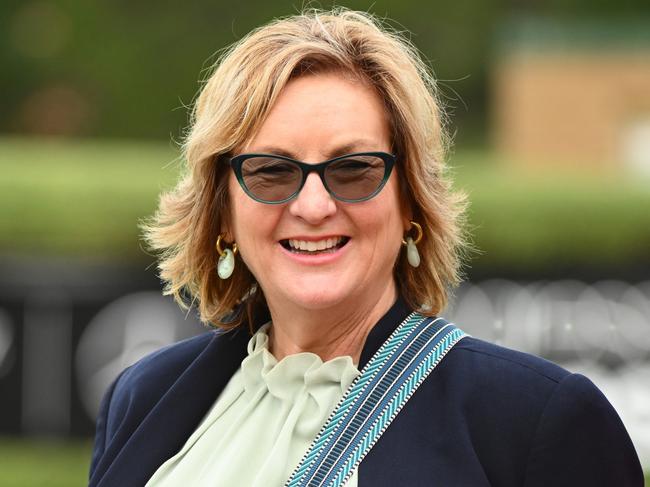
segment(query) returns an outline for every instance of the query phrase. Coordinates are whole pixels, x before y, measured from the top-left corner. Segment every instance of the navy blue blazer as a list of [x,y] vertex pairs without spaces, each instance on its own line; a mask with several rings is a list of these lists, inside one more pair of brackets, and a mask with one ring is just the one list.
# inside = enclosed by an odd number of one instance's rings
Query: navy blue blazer
[[[359,467],[359,487],[431,486],[570,487],[642,487],[644,482],[638,457],[620,418],[602,393],[584,376],[571,373],[543,359],[498,346],[467,336],[458,343],[419,388]],[[212,331],[159,350],[126,369],[107,391],[98,416],[89,485],[93,487],[118,487],[143,486],[163,462],[178,452],[213,404],[245,356],[249,333],[243,329],[227,333]],[[362,367],[410,311],[399,299],[369,333],[359,362]]]

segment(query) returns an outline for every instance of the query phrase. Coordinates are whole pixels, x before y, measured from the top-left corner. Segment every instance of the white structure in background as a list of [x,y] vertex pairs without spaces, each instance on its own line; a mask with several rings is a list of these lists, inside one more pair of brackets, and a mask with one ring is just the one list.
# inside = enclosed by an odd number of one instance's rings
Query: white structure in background
[[76,352],[76,370],[82,403],[90,417],[96,417],[103,394],[121,371],[143,357],[165,346],[198,333],[203,330],[196,319],[184,314],[174,302],[157,292],[147,291],[132,294],[122,297],[106,306],[96,315],[85,329]]
[[4,376],[7,371],[11,368],[14,357],[11,352],[14,341],[14,334],[11,319],[7,313],[0,308],[0,379]]
[[650,113],[644,118],[639,118],[628,124],[623,133],[623,159],[629,167],[637,173],[640,173],[650,177]]

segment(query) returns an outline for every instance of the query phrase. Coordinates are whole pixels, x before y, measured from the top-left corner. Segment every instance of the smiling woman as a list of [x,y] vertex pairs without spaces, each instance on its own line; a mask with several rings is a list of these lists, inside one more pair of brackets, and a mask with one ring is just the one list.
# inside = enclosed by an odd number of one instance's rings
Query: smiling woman
[[[464,245],[460,223],[464,212],[464,196],[451,192],[444,163],[446,141],[434,81],[412,47],[396,35],[382,29],[367,15],[344,11],[335,14],[306,15],[274,22],[248,35],[226,53],[203,88],[193,110],[193,125],[184,145],[188,172],[175,191],[164,196],[156,220],[146,230],[151,246],[163,252],[160,267],[168,291],[182,303],[189,291],[205,322],[231,327],[254,322],[253,309],[268,306],[267,292],[249,266],[237,265],[230,280],[219,280],[213,271],[218,256],[213,251],[218,234],[242,246],[226,231],[238,205],[230,204],[241,189],[257,202],[284,204],[297,196],[296,177],[308,187],[314,184],[295,159],[315,164],[327,159],[359,152],[382,152],[382,182],[370,193],[357,191],[369,183],[361,176],[346,185],[334,184],[344,168],[329,165],[320,182],[333,198],[328,204],[343,208],[352,200],[360,207],[373,206],[371,196],[382,197],[384,183],[399,187],[400,210],[405,216],[421,225],[424,235],[418,251],[429,256],[415,272],[404,255],[387,265],[400,269],[393,276],[401,295],[414,310],[425,306],[428,315],[437,313],[446,305],[448,288],[458,283],[460,258]],[[267,163],[254,154],[286,157],[294,161],[274,168],[292,172],[282,185],[269,181]],[[253,206],[261,213],[272,211],[259,204]],[[300,208],[303,197],[287,207]],[[236,178],[242,187],[232,186]],[[242,307],[242,296],[249,296]],[[316,210],[323,211],[322,200]]]
[[497,485],[501,486],[590,485],[638,486],[643,482],[637,456],[617,413],[589,380],[536,357],[506,349],[466,336],[460,329],[437,316],[446,305],[448,288],[457,283],[462,249],[463,198],[451,192],[444,165],[445,142],[434,83],[413,47],[365,14],[344,11],[312,12],[274,22],[251,33],[224,55],[198,97],[185,150],[187,172],[174,191],[163,196],[157,216],[146,229],[150,245],[161,252],[160,271],[168,292],[182,304],[196,303],[203,321],[219,329],[158,351],[125,370],[108,390],[99,413],[90,482],[94,486],[296,486]]

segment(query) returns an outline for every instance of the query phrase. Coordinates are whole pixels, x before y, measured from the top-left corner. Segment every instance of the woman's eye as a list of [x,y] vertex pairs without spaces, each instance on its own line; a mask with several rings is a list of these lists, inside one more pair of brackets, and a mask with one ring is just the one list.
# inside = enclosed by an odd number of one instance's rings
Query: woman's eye
[[291,165],[287,164],[269,164],[255,167],[249,174],[253,176],[256,175],[262,175],[275,176],[289,174],[295,172]]
[[275,174],[289,172],[292,170],[287,166],[279,165],[275,165],[273,166],[269,166],[261,168],[260,167],[260,172],[262,172],[271,174]]
[[373,167],[368,161],[350,159],[350,160],[341,161],[337,164],[336,169],[339,170],[362,170],[367,169]]

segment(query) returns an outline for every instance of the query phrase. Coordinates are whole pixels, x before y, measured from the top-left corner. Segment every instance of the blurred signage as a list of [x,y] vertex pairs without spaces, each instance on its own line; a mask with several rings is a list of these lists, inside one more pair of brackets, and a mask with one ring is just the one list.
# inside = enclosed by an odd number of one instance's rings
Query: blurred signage
[[144,356],[160,348],[205,330],[192,313],[185,313],[169,298],[162,296],[159,284],[153,275],[140,272],[136,269],[95,266],[79,266],[75,269],[66,264],[31,265],[2,263],[0,275],[0,404],[0,434],[21,434],[57,436],[78,435],[93,435],[94,421],[103,393],[120,371]]

